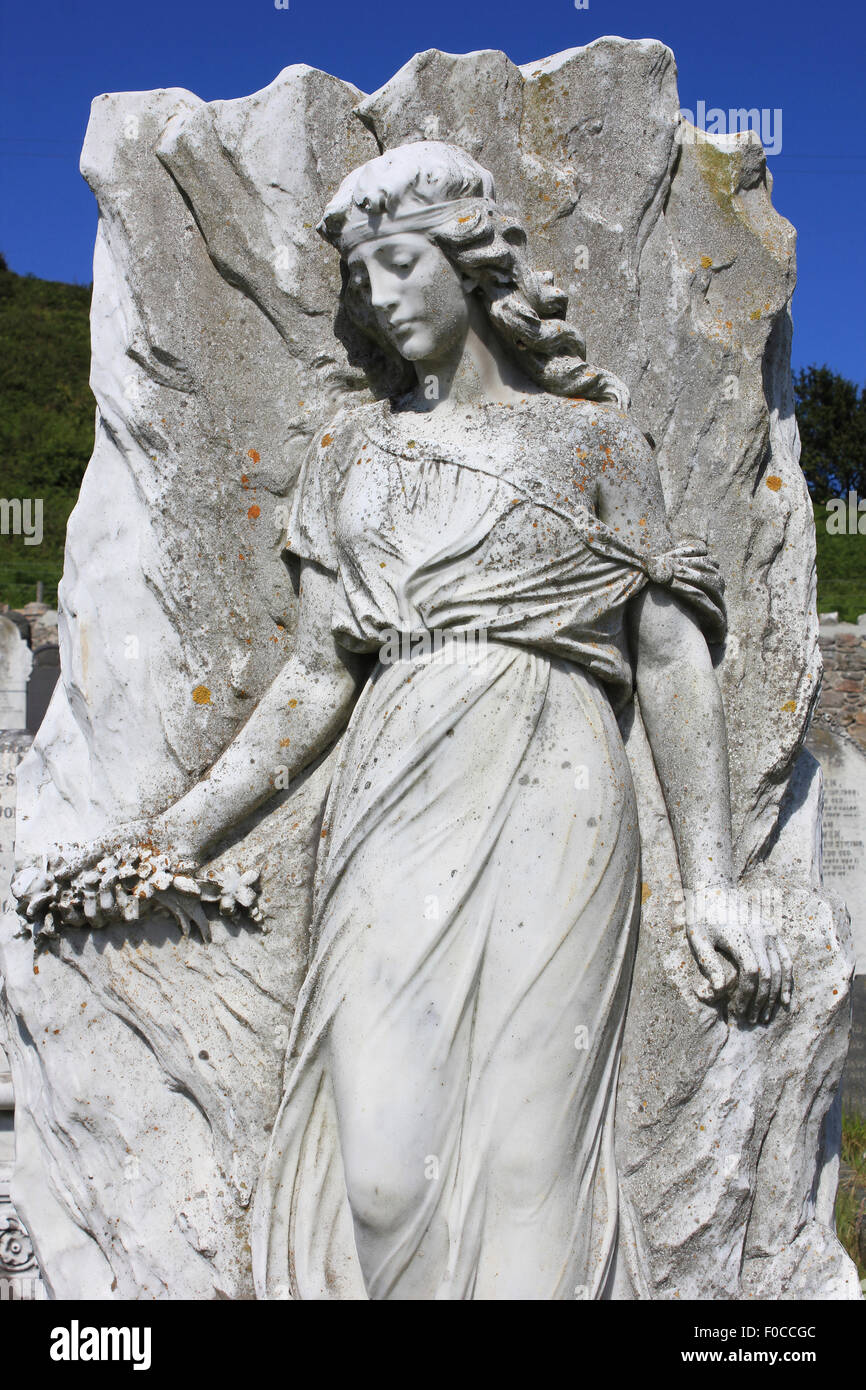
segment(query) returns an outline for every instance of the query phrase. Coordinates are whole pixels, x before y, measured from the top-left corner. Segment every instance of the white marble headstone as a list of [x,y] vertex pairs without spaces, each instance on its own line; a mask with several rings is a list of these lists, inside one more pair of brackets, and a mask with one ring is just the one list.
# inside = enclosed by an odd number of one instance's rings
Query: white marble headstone
[[15,623],[4,615],[0,615],[0,729],[22,729],[26,727],[26,699],[27,683],[32,664],[32,654]]
[[821,764],[824,782],[822,867],[824,884],[836,891],[845,902],[850,915],[857,974],[866,974],[866,754],[850,736],[823,723],[812,725],[806,741],[807,746]]
[[[44,1292],[31,1242],[11,1202],[10,1190],[15,1154],[14,1127],[14,1094],[10,1067],[2,1042],[2,1018],[0,1018],[0,1300],[43,1299]],[[14,851],[15,829],[16,768],[33,740],[29,734],[21,732],[0,733],[0,906],[6,911]]]

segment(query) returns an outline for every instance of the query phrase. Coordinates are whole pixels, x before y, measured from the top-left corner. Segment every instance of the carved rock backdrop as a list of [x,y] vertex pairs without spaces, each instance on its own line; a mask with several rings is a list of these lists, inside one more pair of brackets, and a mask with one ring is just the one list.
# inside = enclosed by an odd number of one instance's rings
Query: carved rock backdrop
[[[19,779],[19,851],[98,834],[175,799],[210,765],[262,695],[291,647],[297,600],[279,543],[304,447],[339,401],[388,384],[368,350],[336,319],[339,261],[313,230],[324,205],[348,170],[400,142],[434,138],[459,143],[494,173],[499,199],[527,222],[533,261],[571,290],[570,316],[586,333],[590,359],[624,377],[633,394],[633,415],[654,439],[674,533],[706,536],[725,573],[731,627],[726,647],[716,650],[729,730],[737,863],[755,889],[778,890],[797,979],[794,1009],[767,1028],[732,1025],[695,996],[699,981],[676,910],[678,880],[670,830],[637,711],[623,722],[638,787],[644,848],[644,913],[619,1094],[619,1155],[628,1196],[639,1217],[650,1280],[658,1298],[859,1297],[855,1272],[832,1232],[838,1117],[833,1101],[847,1046],[851,954],[844,908],[819,888],[820,771],[801,743],[819,685],[812,512],[800,468],[789,371],[795,232],[772,208],[764,156],[756,136],[707,137],[680,120],[673,55],[660,42],[605,39],[518,69],[501,52],[419,54],[373,96],[308,66],[289,67],[262,93],[205,104],[183,89],[108,95],[94,101],[81,167],[99,202],[92,319],[96,444],[69,527],[61,601],[62,681]],[[5,915],[0,956],[17,1100],[18,1164],[13,1195],[56,1297],[250,1297],[249,1204],[277,1105],[291,1012],[304,968],[311,871],[331,759],[326,758],[227,853],[264,869],[265,924],[216,924],[213,944],[185,938],[168,919],[98,931],[71,930],[38,957],[15,916]]]

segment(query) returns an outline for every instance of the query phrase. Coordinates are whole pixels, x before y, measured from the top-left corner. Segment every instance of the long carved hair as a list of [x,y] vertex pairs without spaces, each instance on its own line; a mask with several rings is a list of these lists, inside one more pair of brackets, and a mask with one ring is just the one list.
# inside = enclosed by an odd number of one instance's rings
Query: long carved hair
[[630,393],[615,375],[587,364],[584,340],[565,320],[568,296],[554,284],[552,273],[536,271],[528,260],[526,232],[518,220],[504,213],[496,203],[493,176],[459,147],[436,141],[420,141],[399,147],[359,167],[348,176],[326,209],[318,230],[343,256],[343,303],[352,320],[382,347],[393,352],[383,340],[367,297],[353,286],[345,270],[345,258],[352,245],[364,237],[386,235],[403,229],[424,232],[460,273],[471,275],[495,332],[528,376],[546,391],[561,396],[613,401],[627,410]]

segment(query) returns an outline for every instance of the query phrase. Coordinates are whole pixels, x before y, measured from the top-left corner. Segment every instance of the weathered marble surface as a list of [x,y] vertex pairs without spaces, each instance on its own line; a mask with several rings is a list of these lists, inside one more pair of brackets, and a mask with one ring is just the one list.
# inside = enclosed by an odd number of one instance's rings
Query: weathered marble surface
[[[607,39],[518,69],[502,53],[420,54],[373,97],[309,67],[291,67],[253,97],[206,104],[183,90],[104,96],[95,100],[81,165],[101,208],[94,273],[92,385],[100,408],[96,446],[70,526],[59,618],[64,684],[21,772],[20,852],[38,852],[49,840],[89,837],[175,798],[208,767],[267,686],[291,646],[297,599],[278,547],[304,445],[337,402],[366,389],[387,390],[387,372],[335,313],[338,261],[313,231],[323,206],[350,168],[407,139],[440,138],[458,143],[494,172],[501,200],[524,216],[535,261],[571,289],[570,317],[586,334],[591,358],[626,380],[640,425],[653,436],[674,530],[706,537],[725,573],[731,636],[717,654],[729,729],[737,865],[757,888],[778,889],[797,981],[794,1009],[765,1030],[731,1025],[695,997],[700,978],[675,919],[677,879],[671,837],[638,713],[624,722],[641,805],[645,912],[620,1087],[619,1157],[643,1230],[648,1276],[657,1297],[858,1297],[857,1278],[831,1232],[835,1168],[832,1102],[845,1057],[851,952],[842,904],[820,890],[815,848],[821,777],[801,743],[819,681],[812,514],[799,468],[789,369],[794,230],[772,209],[762,149],[753,135],[681,142],[673,55],[659,42]],[[310,876],[330,762],[327,758],[230,852],[263,869],[264,926],[218,924],[210,946],[168,924],[71,932],[34,964],[32,943],[7,916],[0,951],[20,1119],[16,1196],[54,1293],[100,1298],[249,1296],[249,1202],[279,1099],[283,1051],[305,956]]]

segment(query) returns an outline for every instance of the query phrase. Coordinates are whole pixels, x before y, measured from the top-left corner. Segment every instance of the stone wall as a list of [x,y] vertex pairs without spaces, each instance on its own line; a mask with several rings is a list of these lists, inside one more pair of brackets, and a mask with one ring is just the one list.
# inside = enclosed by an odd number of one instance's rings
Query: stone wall
[[819,641],[824,667],[824,680],[816,713],[818,717],[824,716],[828,722],[841,727],[866,750],[866,615],[861,615],[856,624],[835,622],[835,615],[821,614]]

